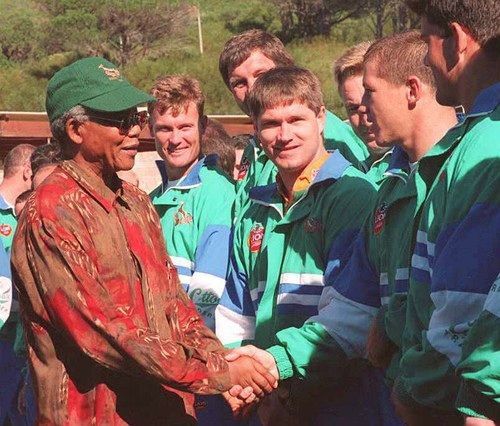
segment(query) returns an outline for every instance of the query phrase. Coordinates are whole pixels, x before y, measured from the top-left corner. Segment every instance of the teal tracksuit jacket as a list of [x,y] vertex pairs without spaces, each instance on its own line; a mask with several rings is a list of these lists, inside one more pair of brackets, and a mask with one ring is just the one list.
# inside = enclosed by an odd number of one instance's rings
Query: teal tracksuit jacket
[[211,155],[201,159],[194,165],[186,177],[175,186],[166,189],[166,180],[149,195],[159,215],[168,253],[177,269],[181,283],[209,327],[214,330],[214,312],[225,287],[229,261],[230,231],[232,220],[232,207],[235,192],[233,183],[216,167],[216,156]]
[[[252,343],[261,348],[267,349],[276,345],[281,331],[290,327],[301,327],[306,320],[318,313],[320,298],[326,287],[343,268],[350,255],[353,241],[371,208],[371,201],[375,195],[375,185],[349,163],[339,152],[335,151],[322,166],[313,182],[297,201],[284,213],[282,199],[278,193],[276,183],[251,189],[250,197],[252,202],[235,228],[231,272],[226,289],[216,310],[217,334],[223,343],[230,346]],[[308,386],[301,384],[296,387],[293,400],[308,399],[302,405],[299,401],[296,408],[300,410],[309,409],[313,406],[313,392],[325,385],[313,380]],[[279,362],[283,354],[270,348],[270,352],[275,356],[282,381],[292,376],[291,365]],[[343,378],[334,383],[329,382],[327,386],[338,386]],[[322,392],[323,400],[328,397],[328,392]]]
[[457,409],[468,415],[500,420],[500,172],[500,82],[480,93],[465,120],[446,135],[443,155],[448,157],[440,170],[423,208],[412,259],[407,315],[399,377],[396,386],[397,397],[410,406],[413,400],[422,405],[449,411]]

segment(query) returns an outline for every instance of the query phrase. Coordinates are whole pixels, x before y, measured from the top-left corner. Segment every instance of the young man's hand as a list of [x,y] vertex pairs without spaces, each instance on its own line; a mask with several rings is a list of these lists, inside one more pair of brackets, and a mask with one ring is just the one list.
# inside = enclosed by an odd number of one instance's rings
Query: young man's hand
[[384,369],[388,367],[393,355],[397,352],[398,348],[385,334],[382,330],[380,330],[376,320],[374,320],[369,331],[366,350],[367,354],[367,358],[373,366]]
[[244,355],[248,356],[259,362],[262,366],[266,368],[269,373],[271,373],[277,382],[279,379],[279,374],[275,360],[273,356],[268,352],[264,350],[258,348],[252,345],[247,345],[233,350],[226,355],[225,358],[228,361],[233,361]]
[[246,355],[243,355],[228,363],[231,382],[234,385],[240,385],[242,388],[251,387],[256,397],[261,397],[273,391],[277,386],[277,380],[268,370],[257,361]]

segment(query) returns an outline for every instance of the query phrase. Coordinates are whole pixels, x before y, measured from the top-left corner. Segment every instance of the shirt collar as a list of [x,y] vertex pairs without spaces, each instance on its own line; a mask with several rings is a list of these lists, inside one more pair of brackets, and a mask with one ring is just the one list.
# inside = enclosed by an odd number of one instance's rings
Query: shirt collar
[[391,174],[405,170],[409,170],[409,159],[407,153],[400,146],[396,146],[391,150],[392,154],[388,169],[385,173]]
[[73,160],[66,160],[61,164],[61,168],[69,175],[98,202],[102,205],[108,213],[113,209],[115,202],[118,197],[122,197],[123,192],[122,182],[115,173],[112,179],[111,187],[109,187],[105,184],[104,180],[87,167],[77,163]]
[[[188,189],[199,186],[202,182],[201,176],[201,172],[202,168],[207,166],[212,167],[216,165],[218,157],[216,154],[210,154],[198,160],[191,168],[188,173],[175,187],[171,187],[170,189]],[[161,194],[164,194],[166,191],[168,183],[168,179],[167,174],[162,172],[162,170],[165,171],[165,166],[163,160],[159,166],[160,172],[162,176],[162,181]]]
[[[313,178],[311,186],[313,186],[330,179],[337,180],[343,175],[345,171],[351,164],[350,162],[346,160],[338,150],[333,151],[335,152],[330,153],[327,159],[320,168],[315,177]],[[277,195],[278,194],[276,182],[269,185],[253,187],[250,191],[250,198],[256,201],[266,204],[270,204],[274,202]]]

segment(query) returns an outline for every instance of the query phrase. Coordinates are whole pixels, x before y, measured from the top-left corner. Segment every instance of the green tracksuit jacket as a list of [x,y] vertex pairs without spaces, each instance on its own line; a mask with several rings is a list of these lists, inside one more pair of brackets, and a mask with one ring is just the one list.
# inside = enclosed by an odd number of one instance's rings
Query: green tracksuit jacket
[[177,269],[181,283],[209,327],[214,330],[214,312],[225,286],[228,271],[232,204],[234,200],[234,185],[223,173],[216,168],[216,156],[207,156],[196,163],[186,177],[175,186],[164,190],[166,181],[150,194],[153,203],[159,214],[168,253]]
[[500,420],[500,209],[500,82],[480,93],[464,122],[453,129],[445,137],[448,146],[443,154],[448,156],[433,185],[423,208],[412,261],[406,325],[404,336],[404,351],[400,366],[401,373],[396,384],[397,397],[403,402],[411,405],[412,401],[438,409],[451,411],[457,408],[465,414]]

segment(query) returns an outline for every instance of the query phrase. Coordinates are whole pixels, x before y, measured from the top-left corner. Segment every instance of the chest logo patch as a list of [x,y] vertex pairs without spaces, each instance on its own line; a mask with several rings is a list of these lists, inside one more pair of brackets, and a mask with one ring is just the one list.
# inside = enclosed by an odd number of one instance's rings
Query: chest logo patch
[[312,233],[317,233],[322,231],[323,229],[323,225],[321,221],[315,218],[309,217],[304,223],[303,227],[305,232]]
[[241,180],[244,179],[249,169],[250,163],[248,159],[249,158],[244,157],[241,161],[239,170],[237,180]]
[[248,244],[251,252],[254,253],[260,252],[259,251],[261,247],[264,234],[264,228],[261,224],[257,223],[251,228],[250,233],[248,239]]
[[185,211],[184,207],[184,203],[182,203],[177,211],[174,215],[173,220],[174,218],[174,226],[180,225],[183,224],[189,224],[193,222],[193,218],[191,214]]
[[375,235],[379,235],[382,231],[385,225],[385,220],[388,207],[388,206],[384,201],[378,208],[375,213],[373,231]]
[[0,234],[4,236],[9,236],[12,232],[12,227],[8,224],[0,224]]

